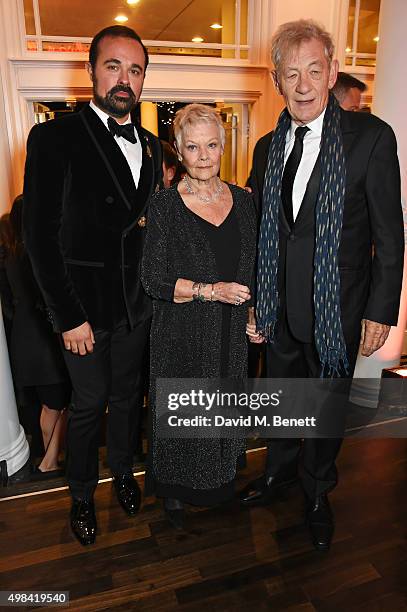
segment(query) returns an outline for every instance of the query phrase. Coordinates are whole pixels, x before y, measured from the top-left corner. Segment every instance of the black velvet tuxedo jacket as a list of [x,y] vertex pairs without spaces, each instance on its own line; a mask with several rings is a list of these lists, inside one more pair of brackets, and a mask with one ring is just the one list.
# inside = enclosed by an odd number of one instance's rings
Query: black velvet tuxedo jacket
[[129,165],[113,137],[93,110],[88,105],[82,112],[35,126],[31,131],[28,139],[24,189],[24,233],[26,247],[31,259],[34,272],[45,300],[49,317],[56,331],[70,330],[88,320],[94,328],[111,329],[116,318],[124,315],[132,326],[151,315],[151,304],[140,283],[140,268],[148,214],[147,207],[150,197],[159,187],[162,174],[161,147],[157,138],[142,128],[137,128],[142,147],[143,155],[139,186],[135,186]]
[[[363,113],[341,111],[341,127],[346,164],[346,188],[342,232],[338,258],[340,277],[341,322],[347,344],[359,341],[361,318],[389,325],[397,325],[404,256],[404,238],[400,186],[400,176],[395,136],[390,126],[375,116]],[[291,231],[280,206],[279,229],[279,261],[278,286],[280,301],[280,317],[285,310],[291,332],[300,342],[312,342],[314,329],[313,287],[315,232],[315,206],[319,188],[321,171],[318,159],[308,184],[300,210]],[[253,168],[249,180],[260,217],[262,205],[263,183],[272,132],[262,137],[256,145],[253,158]]]

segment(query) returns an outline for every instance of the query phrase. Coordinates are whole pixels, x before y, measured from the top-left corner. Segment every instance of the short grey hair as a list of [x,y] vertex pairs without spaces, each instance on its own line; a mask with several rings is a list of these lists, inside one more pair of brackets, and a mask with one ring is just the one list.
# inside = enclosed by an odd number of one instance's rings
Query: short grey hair
[[289,52],[298,47],[302,42],[314,39],[318,40],[323,44],[329,65],[331,64],[334,53],[334,44],[331,36],[323,27],[313,20],[308,20],[303,19],[295,21],[288,22],[280,26],[272,37],[271,46],[271,57],[275,70],[279,71]]
[[184,132],[188,131],[188,128],[201,122],[214,125],[218,127],[221,144],[223,148],[225,144],[225,131],[220,114],[212,107],[204,104],[194,103],[193,104],[189,104],[177,111],[173,125],[174,135],[178,150],[180,149],[182,139]]

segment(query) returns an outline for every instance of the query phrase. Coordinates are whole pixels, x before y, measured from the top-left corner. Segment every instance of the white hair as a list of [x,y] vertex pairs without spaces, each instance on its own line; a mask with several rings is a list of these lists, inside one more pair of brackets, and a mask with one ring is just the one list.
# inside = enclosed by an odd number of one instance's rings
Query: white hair
[[174,134],[178,150],[180,150],[183,134],[189,130],[187,129],[201,122],[214,125],[218,127],[221,146],[224,147],[225,143],[225,131],[220,114],[212,107],[204,104],[194,103],[193,104],[189,104],[177,111],[173,124]]
[[334,52],[334,44],[331,36],[324,28],[314,21],[302,19],[296,21],[288,22],[280,26],[272,37],[271,46],[271,57],[275,70],[278,72],[290,52],[297,47],[304,41],[315,39],[319,41],[323,44],[329,65],[331,64]]

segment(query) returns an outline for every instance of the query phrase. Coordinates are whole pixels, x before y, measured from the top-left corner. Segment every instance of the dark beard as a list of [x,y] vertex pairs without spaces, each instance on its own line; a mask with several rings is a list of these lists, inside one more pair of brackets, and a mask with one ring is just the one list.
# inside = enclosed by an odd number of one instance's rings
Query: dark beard
[[[126,86],[116,86],[107,92],[105,97],[100,96],[97,92],[97,83],[94,84],[93,94],[94,100],[97,106],[111,116],[118,118],[124,117],[130,113],[137,101],[131,88]],[[116,93],[122,91],[129,93],[129,97],[126,98],[116,95]]]

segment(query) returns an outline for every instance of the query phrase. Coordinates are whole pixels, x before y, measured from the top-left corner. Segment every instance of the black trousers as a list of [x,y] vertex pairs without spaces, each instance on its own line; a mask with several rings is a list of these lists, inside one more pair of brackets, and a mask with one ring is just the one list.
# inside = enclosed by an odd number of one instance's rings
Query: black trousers
[[150,328],[151,318],[130,330],[127,324],[120,325],[112,330],[94,330],[95,340],[93,353],[82,356],[64,350],[64,357],[71,378],[73,391],[71,407],[69,411],[67,429],[67,456],[66,475],[72,496],[81,499],[91,499],[98,481],[98,446],[100,427],[103,415],[108,405],[107,424],[107,460],[112,473],[118,475],[131,471],[133,462],[134,444],[137,435],[136,428],[139,424],[140,402],[138,396],[140,388],[140,373]]
[[[294,438],[286,439],[269,439],[266,463],[266,477],[279,475],[289,478],[295,475],[301,462],[301,480],[306,496],[312,499],[324,492],[328,492],[336,486],[338,478],[335,462],[342,443],[342,438],[307,438],[303,440]],[[322,370],[314,343],[301,343],[291,333],[285,316],[276,330],[275,342],[266,346],[266,370],[268,378],[319,378]],[[346,377],[350,379],[353,375],[360,343],[356,342],[347,346],[349,366],[349,371]]]

